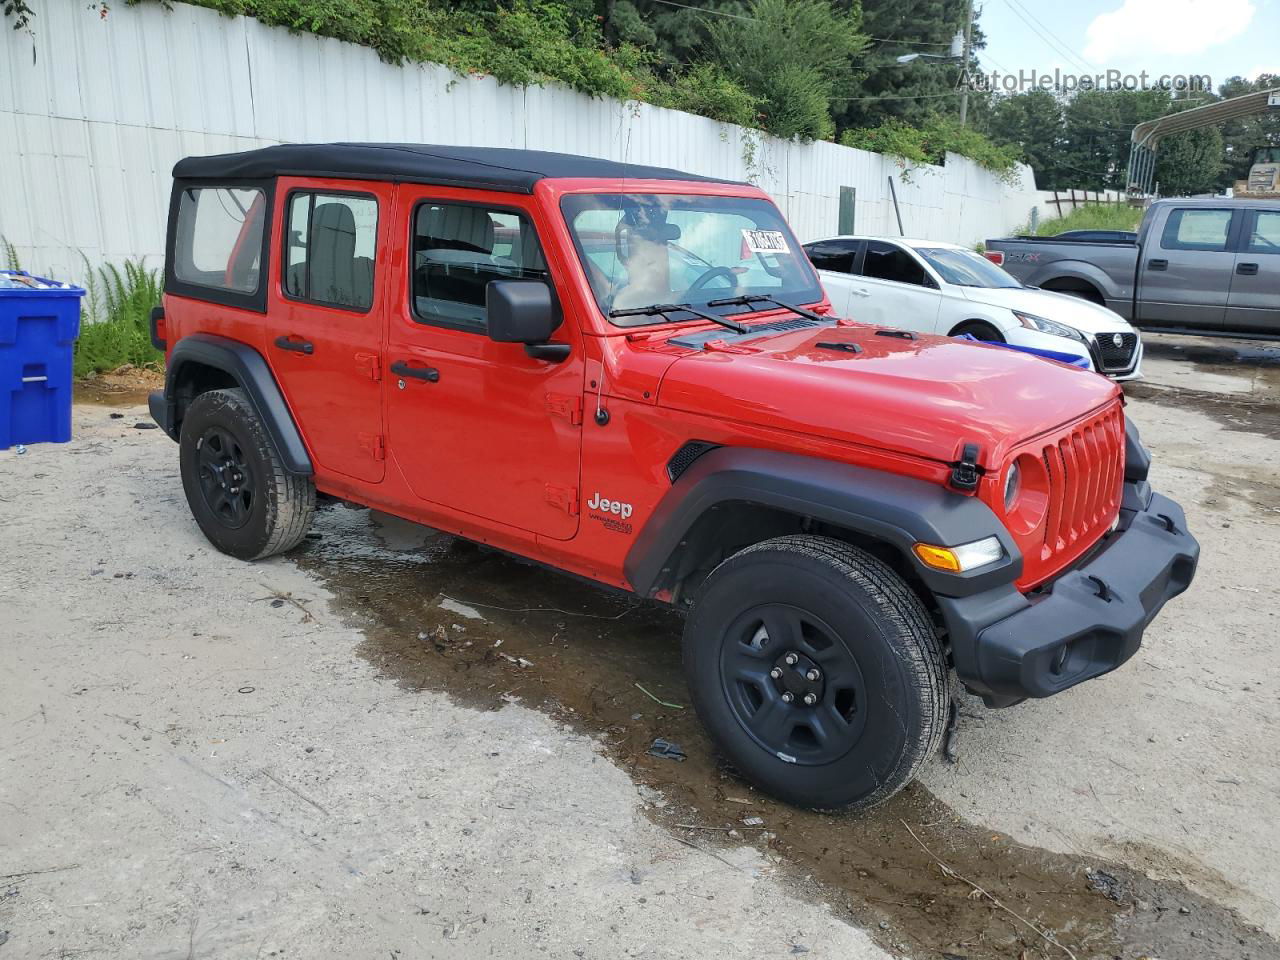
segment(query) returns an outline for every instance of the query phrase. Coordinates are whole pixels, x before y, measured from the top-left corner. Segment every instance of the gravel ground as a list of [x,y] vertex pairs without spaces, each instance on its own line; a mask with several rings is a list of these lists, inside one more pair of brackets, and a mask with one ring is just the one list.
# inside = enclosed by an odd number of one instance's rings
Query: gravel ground
[[[145,409],[77,406],[74,442],[0,453],[0,665],[0,960],[16,957],[690,957],[795,956],[870,958],[909,953],[841,918],[768,846],[689,844],[652,815],[665,801],[614,763],[597,739],[519,702],[491,711],[386,678],[360,651],[363,636],[318,577],[284,558],[247,566],[212,551],[191,522],[176,474],[176,447],[157,431],[134,429]],[[1280,938],[1280,776],[1275,759],[1280,697],[1275,652],[1278,587],[1267,562],[1280,551],[1280,397],[1270,359],[1229,354],[1187,359],[1197,342],[1155,337],[1147,384],[1133,390],[1130,411],[1156,455],[1155,485],[1182,502],[1205,551],[1197,584],[1156,622],[1140,655],[1122,670],[1051,700],[996,712],[965,704],[959,765],[932,764],[923,783],[939,802],[968,821],[1034,847],[1118,863],[1182,885]]]

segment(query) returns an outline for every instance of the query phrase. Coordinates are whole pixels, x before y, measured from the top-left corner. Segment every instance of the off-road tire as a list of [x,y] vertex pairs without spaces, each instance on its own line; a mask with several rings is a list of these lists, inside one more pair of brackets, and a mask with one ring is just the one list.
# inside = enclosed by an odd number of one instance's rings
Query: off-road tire
[[[180,440],[180,469],[183,485],[192,514],[203,533],[218,550],[248,562],[291,550],[304,539],[315,508],[315,488],[310,478],[288,473],[258,414],[242,389],[237,388],[208,391],[195,398],[182,421]],[[214,511],[201,483],[201,447],[206,438],[216,433],[231,440],[246,469],[243,475],[252,479],[253,490],[239,524],[234,524]]]
[[1001,343],[1007,342],[1003,334],[993,325],[984,321],[971,320],[963,322],[951,331],[950,336],[959,336],[963,334],[968,334],[982,341]]
[[[866,551],[835,539],[797,534],[765,541],[738,552],[718,566],[701,586],[683,632],[683,662],[694,707],[719,750],[745,778],[781,800],[803,807],[866,809],[887,799],[913,779],[923,764],[936,753],[946,728],[949,707],[948,674],[942,649],[922,600],[889,566]],[[837,751],[846,739],[852,744],[842,756],[826,761],[820,748],[808,761],[789,762],[781,750],[770,750],[750,728],[742,707],[744,687],[751,686],[773,708],[780,708],[755,681],[744,685],[725,664],[745,654],[731,643],[745,646],[748,657],[759,656],[754,641],[743,644],[754,615],[771,616],[794,609],[801,621],[799,633],[780,629],[781,640],[803,634],[798,650],[804,651],[829,626],[834,632],[832,653],[831,684],[813,709],[823,708],[843,668],[835,660],[846,653],[865,682],[865,695],[835,693],[855,703],[840,738],[830,738]],[[788,651],[779,647],[772,651],[784,657]],[[764,679],[778,688],[784,681]],[[766,637],[762,650],[775,645]],[[762,656],[766,671],[773,662]]]

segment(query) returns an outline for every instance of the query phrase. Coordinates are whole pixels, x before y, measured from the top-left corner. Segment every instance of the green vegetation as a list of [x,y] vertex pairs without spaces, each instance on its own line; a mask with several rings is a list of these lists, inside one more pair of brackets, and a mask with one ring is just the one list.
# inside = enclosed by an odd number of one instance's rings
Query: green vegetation
[[935,118],[918,127],[893,118],[876,127],[847,129],[839,140],[844,145],[886,154],[900,158],[906,168],[904,177],[912,166],[942,163],[948,151],[966,156],[1007,183],[1016,182],[1019,151],[1011,146],[998,146],[970,128],[962,128],[955,120],[948,118]]
[[[1108,205],[1098,204],[1079,207],[1063,217],[1042,221],[1034,232],[1038,236],[1054,236],[1069,230],[1080,230],[1084,229],[1136,231],[1145,211],[1141,208],[1127,205]],[[1027,227],[1017,232],[1026,234],[1033,232]]]
[[2,235],[0,235],[0,253],[3,257],[4,265],[3,269],[14,271],[19,271],[23,269],[20,262],[16,249],[10,241]]
[[109,264],[89,273],[80,335],[75,348],[73,372],[76,377],[111,371],[125,365],[159,369],[163,367],[164,356],[151,345],[149,321],[152,308],[160,303],[162,284],[158,270],[146,268],[144,260],[124,262],[123,270]]

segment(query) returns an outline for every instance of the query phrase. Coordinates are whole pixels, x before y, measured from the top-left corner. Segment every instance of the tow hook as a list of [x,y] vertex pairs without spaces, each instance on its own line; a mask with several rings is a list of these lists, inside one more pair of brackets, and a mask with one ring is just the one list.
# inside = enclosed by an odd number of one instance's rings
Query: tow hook
[[977,489],[980,479],[984,472],[978,461],[980,450],[979,446],[975,444],[965,444],[962,450],[961,458],[951,464],[952,470],[950,478],[950,485],[957,490],[971,492]]

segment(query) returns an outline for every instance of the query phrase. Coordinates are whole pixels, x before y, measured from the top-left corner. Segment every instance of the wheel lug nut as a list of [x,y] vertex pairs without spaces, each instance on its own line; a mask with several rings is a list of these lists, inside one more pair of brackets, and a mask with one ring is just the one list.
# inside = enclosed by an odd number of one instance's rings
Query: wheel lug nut
[[771,678],[776,679],[781,678],[782,674],[782,670],[778,667],[774,667],[770,672]]
[[784,692],[781,696],[781,700],[785,703],[791,703],[794,699],[793,695],[789,692]]
[[789,665],[794,666],[798,661],[798,656],[794,653],[788,653],[785,658],[785,662]]
[[816,669],[809,669],[806,674],[806,679],[810,681],[816,681],[820,679],[820,672]]
[[816,695],[812,693],[806,693],[803,698],[803,702],[807,705],[811,706],[816,703],[817,699]]

